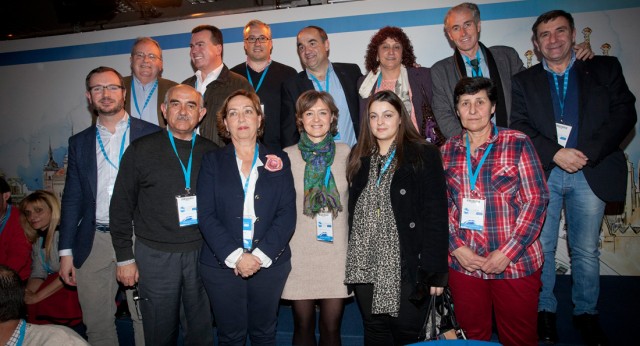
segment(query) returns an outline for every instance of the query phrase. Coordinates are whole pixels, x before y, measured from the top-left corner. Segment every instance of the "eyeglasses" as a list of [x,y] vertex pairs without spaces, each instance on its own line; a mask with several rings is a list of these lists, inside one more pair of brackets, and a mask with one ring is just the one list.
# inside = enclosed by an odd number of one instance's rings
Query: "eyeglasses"
[[137,60],[143,60],[147,57],[150,61],[154,62],[158,60],[162,60],[162,57],[154,54],[153,53],[147,54],[146,54],[142,52],[136,52],[131,55]]
[[251,36],[245,39],[246,42],[254,44],[257,41],[261,43],[265,43],[271,39],[265,36],[253,37],[255,36]]
[[98,94],[102,92],[104,91],[102,90],[107,90],[111,92],[115,92],[125,88],[119,85],[109,84],[111,85],[99,85],[91,86],[89,87],[89,91],[94,94]]

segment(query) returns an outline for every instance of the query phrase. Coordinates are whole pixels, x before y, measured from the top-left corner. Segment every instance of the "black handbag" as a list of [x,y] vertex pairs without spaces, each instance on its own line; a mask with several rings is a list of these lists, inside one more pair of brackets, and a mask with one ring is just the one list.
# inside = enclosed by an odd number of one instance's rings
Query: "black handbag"
[[421,340],[451,340],[460,339],[467,340],[466,336],[464,332],[457,322],[455,315],[453,301],[449,287],[445,287],[443,294],[439,296],[432,295],[428,307],[424,325],[420,337]]

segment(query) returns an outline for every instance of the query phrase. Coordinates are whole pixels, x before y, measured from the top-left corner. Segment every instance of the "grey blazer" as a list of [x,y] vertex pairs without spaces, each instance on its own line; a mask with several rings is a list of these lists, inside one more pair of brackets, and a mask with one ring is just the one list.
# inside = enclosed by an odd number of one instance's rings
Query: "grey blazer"
[[[434,64],[431,69],[431,77],[433,85],[433,93],[432,106],[435,117],[439,127],[445,137],[449,138],[460,133],[462,129],[458,118],[455,109],[453,93],[456,83],[460,80],[461,76],[458,70],[454,56],[450,56]],[[488,48],[492,55],[499,71],[500,82],[503,88],[508,118],[510,118],[511,104],[511,77],[517,73],[525,69],[522,62],[517,53],[513,48],[504,46],[494,46]],[[491,77],[492,81],[499,76],[492,76]]]

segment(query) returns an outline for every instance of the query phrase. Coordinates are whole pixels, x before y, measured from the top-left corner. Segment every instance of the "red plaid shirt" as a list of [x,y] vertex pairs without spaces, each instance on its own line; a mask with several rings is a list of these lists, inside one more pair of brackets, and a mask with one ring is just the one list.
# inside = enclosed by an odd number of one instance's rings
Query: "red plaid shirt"
[[477,149],[477,154],[471,158],[474,172],[489,143],[494,144],[482,167],[477,179],[475,189],[479,197],[485,199],[485,217],[483,231],[477,231],[460,228],[460,210],[464,198],[472,198],[466,159],[466,142],[462,134],[449,139],[441,149],[448,188],[449,222],[449,253],[462,246],[467,246],[477,254],[485,257],[495,250],[499,250],[511,260],[505,271],[499,275],[487,274],[479,270],[472,272],[466,271],[450,253],[449,264],[452,269],[478,278],[489,279],[520,278],[530,275],[541,267],[543,262],[543,255],[538,238],[543,224],[549,196],[543,169],[530,139],[523,133],[513,130],[498,128],[498,134],[493,134],[488,141]]

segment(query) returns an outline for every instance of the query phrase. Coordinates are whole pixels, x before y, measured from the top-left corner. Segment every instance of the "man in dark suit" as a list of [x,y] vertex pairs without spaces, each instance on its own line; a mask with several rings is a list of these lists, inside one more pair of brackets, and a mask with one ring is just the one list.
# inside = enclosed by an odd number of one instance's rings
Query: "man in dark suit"
[[246,78],[254,88],[260,99],[265,117],[265,128],[262,141],[265,145],[280,150],[280,135],[281,91],[283,82],[295,76],[297,72],[294,68],[272,60],[271,55],[273,48],[271,29],[266,23],[254,19],[245,25],[243,33],[244,39],[244,49],[247,56],[246,62],[237,65],[230,70]]
[[295,121],[296,101],[303,92],[310,90],[324,91],[331,94],[339,110],[338,125],[338,134],[335,138],[336,142],[342,142],[352,146],[357,142],[360,121],[359,116],[359,97],[357,87],[357,80],[362,74],[358,65],[346,63],[332,63],[328,60],[330,47],[327,34],[322,28],[315,26],[308,26],[299,31],[297,35],[297,51],[305,71],[300,72],[294,77],[284,82],[282,89],[282,98],[280,134],[280,140],[282,148],[298,143],[299,135]]
[[620,146],[636,122],[635,98],[626,84],[619,61],[613,57],[598,56],[588,61],[577,60],[573,48],[576,33],[572,16],[567,12],[555,10],[540,15],[532,27],[535,45],[544,58],[541,63],[514,76],[513,83],[512,128],[522,131],[531,137],[547,175],[550,197],[546,218],[540,237],[545,259],[542,274],[542,287],[538,309],[538,332],[541,341],[551,343],[557,340],[555,317],[557,301],[553,294],[555,279],[555,253],[558,239],[560,215],[563,205],[568,226],[567,232],[573,280],[572,296],[574,321],[581,331],[585,342],[590,345],[606,344],[604,333],[600,328],[597,317],[597,304],[599,292],[599,235],[606,202],[623,201],[625,197],[627,168],[624,154]]
[[[68,167],[62,203],[59,246],[60,262],[60,276],[67,285],[78,286],[78,294],[83,313],[83,321],[86,326],[89,342],[93,345],[118,345],[118,340],[116,332],[114,315],[116,311],[115,298],[117,292],[115,252],[111,243],[111,236],[109,232],[109,204],[117,173],[121,156],[130,142],[140,137],[160,130],[159,127],[131,116],[124,109],[126,91],[123,85],[123,77],[115,70],[108,67],[98,67],[90,72],[86,78],[86,97],[98,116],[95,124],[69,139]],[[141,323],[136,312],[131,310],[137,340],[143,340]],[[129,308],[135,307],[131,300]]]
[[163,65],[162,52],[159,43],[150,37],[140,37],[136,39],[132,48],[130,59],[131,69],[132,76],[124,77],[124,85],[129,97],[125,103],[125,108],[126,112],[134,117],[160,126],[165,128],[165,122],[160,107],[164,96],[169,88],[177,84],[176,82],[159,77],[163,70]]

